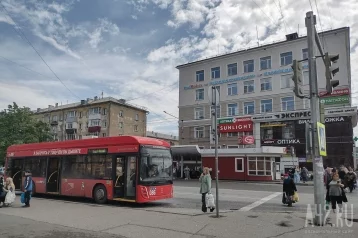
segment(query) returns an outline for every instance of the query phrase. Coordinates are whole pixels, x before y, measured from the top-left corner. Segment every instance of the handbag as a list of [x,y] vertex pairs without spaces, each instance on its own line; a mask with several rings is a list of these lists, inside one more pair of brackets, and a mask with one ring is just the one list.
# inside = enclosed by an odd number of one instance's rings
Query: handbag
[[299,201],[299,197],[297,192],[294,192],[293,199],[294,202],[298,202]]
[[346,194],[343,188],[341,188],[342,190],[342,201],[346,203],[348,202],[348,200],[346,196]]
[[206,207],[209,208],[214,208],[215,206],[215,201],[214,197],[211,193],[207,193],[205,199],[206,197]]
[[[21,203],[24,204],[25,204],[25,193],[22,193],[20,199]],[[31,195],[30,193],[29,200],[31,200]]]

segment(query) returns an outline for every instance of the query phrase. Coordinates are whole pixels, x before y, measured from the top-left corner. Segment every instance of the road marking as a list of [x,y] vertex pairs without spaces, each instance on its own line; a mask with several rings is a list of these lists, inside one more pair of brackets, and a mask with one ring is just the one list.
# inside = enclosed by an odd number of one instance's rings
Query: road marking
[[280,195],[281,194],[282,194],[281,192],[278,192],[274,193],[255,202],[247,206],[243,207],[240,209],[239,210],[239,211],[243,211],[245,212],[249,211],[254,208],[259,206],[268,201]]

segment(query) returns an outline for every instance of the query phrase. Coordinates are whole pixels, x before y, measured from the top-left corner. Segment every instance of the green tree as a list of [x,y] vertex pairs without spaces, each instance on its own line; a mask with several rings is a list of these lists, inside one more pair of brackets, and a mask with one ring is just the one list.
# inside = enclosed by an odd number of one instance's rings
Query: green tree
[[0,112],[0,166],[4,164],[4,159],[6,156],[6,151],[9,146],[15,144],[23,144],[50,141],[52,140],[52,137],[49,125],[41,121],[38,121],[32,118],[33,114],[29,108],[25,107],[19,107],[14,101],[13,105],[9,105],[8,108]]

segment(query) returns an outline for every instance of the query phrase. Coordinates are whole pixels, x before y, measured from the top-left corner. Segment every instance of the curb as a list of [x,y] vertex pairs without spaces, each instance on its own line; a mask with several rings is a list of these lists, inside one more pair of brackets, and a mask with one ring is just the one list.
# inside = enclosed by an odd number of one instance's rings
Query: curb
[[[232,180],[219,180],[219,183],[231,182],[244,183],[248,184],[252,183],[257,184],[275,184],[282,185],[282,181],[250,181]],[[299,183],[295,185],[298,186],[314,186],[314,184],[312,183]],[[176,179],[177,181],[196,182],[198,182],[197,181],[193,179],[189,180],[180,179]],[[213,177],[213,181],[215,180]]]

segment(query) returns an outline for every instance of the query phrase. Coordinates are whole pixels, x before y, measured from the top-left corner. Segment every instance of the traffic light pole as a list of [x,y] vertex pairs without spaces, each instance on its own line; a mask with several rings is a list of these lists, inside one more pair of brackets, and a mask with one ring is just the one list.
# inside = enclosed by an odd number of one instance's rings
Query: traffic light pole
[[[305,22],[307,30],[308,52],[309,77],[310,87],[311,119],[310,135],[312,143],[310,152],[310,156],[312,159],[314,174],[314,196],[315,208],[314,225],[322,226],[326,224],[325,217],[325,195],[326,193],[324,188],[323,175],[324,170],[323,167],[323,161],[320,155],[317,128],[317,122],[320,122],[320,105],[318,94],[317,69],[316,66],[316,50],[315,45],[316,31],[315,27],[316,23],[316,19],[312,11],[306,13],[306,17]],[[319,49],[322,46],[318,46]]]

